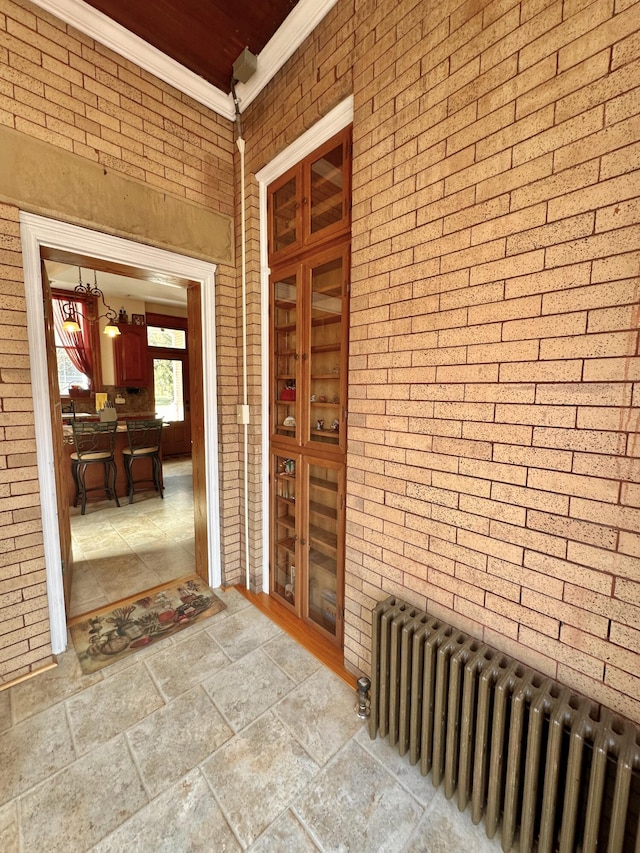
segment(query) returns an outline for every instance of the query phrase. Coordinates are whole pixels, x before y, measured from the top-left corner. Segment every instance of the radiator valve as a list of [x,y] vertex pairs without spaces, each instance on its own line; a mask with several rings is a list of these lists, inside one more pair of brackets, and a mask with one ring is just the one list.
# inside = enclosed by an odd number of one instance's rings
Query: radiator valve
[[357,700],[355,708],[356,715],[361,719],[367,719],[370,715],[370,701],[369,694],[371,683],[370,679],[365,676],[360,676],[357,681]]

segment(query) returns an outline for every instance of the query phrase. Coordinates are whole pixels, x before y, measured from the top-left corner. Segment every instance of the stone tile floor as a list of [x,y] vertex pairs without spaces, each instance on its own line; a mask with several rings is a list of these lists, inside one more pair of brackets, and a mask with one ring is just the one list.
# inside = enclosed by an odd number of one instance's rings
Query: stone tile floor
[[74,562],[71,598],[69,613],[71,617],[89,612],[195,571],[195,562],[191,462],[191,458],[163,460],[165,491],[163,500],[153,490],[134,494],[134,502],[130,505],[126,497],[120,499],[120,509],[111,501],[89,502],[85,513],[82,517],[79,507],[70,509]]
[[167,853],[237,851],[268,852],[336,851],[404,853],[488,853],[501,849],[450,802],[383,740],[370,741],[365,724],[354,714],[355,693],[234,590],[219,592],[228,609],[93,675],[82,676],[72,647],[59,657],[58,667],[0,693],[0,850],[4,853],[73,853],[90,850],[99,853]]

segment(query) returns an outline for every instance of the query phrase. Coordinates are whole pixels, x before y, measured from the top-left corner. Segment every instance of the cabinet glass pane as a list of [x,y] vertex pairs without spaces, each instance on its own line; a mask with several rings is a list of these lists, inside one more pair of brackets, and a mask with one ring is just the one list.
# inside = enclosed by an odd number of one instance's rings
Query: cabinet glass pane
[[344,165],[342,144],[338,144],[335,148],[325,154],[311,164],[311,233],[315,233],[342,220],[343,216]]
[[309,530],[308,617],[331,634],[336,635],[337,552],[338,516],[338,471],[318,464],[309,464]]
[[273,284],[273,346],[274,358],[273,369],[274,431],[276,435],[295,437],[297,433],[296,418],[297,318],[298,313],[297,296],[297,280],[295,275],[276,280]]
[[273,516],[274,524],[273,563],[273,586],[276,593],[290,603],[295,605],[296,597],[296,543],[297,539],[296,524],[296,460],[281,456],[276,456],[274,462]]
[[296,181],[294,177],[273,193],[273,209],[272,213],[273,231],[273,240],[274,244],[272,251],[277,252],[297,242],[296,227],[296,213],[297,209],[296,194]]
[[343,258],[339,257],[312,270],[311,283],[312,298],[310,344],[310,441],[337,445],[339,440],[341,401],[341,379],[340,374],[342,338],[342,310]]

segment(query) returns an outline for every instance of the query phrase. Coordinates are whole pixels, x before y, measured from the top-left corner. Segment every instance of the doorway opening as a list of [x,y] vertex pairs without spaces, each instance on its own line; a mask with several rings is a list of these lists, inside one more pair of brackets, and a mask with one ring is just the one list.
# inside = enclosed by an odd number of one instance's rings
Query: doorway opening
[[[21,224],[29,344],[33,391],[38,473],[42,507],[43,533],[52,645],[53,654],[61,653],[67,646],[66,615],[58,511],[52,419],[52,406],[47,367],[42,291],[41,256],[62,259],[70,257],[75,264],[89,258],[96,268],[124,269],[139,279],[172,283],[188,288],[190,330],[193,334],[193,352],[202,376],[202,393],[200,397],[201,437],[201,464],[194,466],[196,563],[208,566],[206,579],[210,586],[219,586],[221,581],[219,521],[215,335],[215,265],[163,250],[38,216],[21,213]],[[215,401],[205,407],[204,401]]]

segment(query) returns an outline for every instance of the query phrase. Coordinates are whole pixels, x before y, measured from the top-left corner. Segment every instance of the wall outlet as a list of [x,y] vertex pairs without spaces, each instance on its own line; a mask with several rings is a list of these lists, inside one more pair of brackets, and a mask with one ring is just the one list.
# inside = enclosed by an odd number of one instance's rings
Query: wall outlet
[[124,397],[123,396],[118,394],[115,398],[115,403],[121,405],[125,403],[126,402]]

